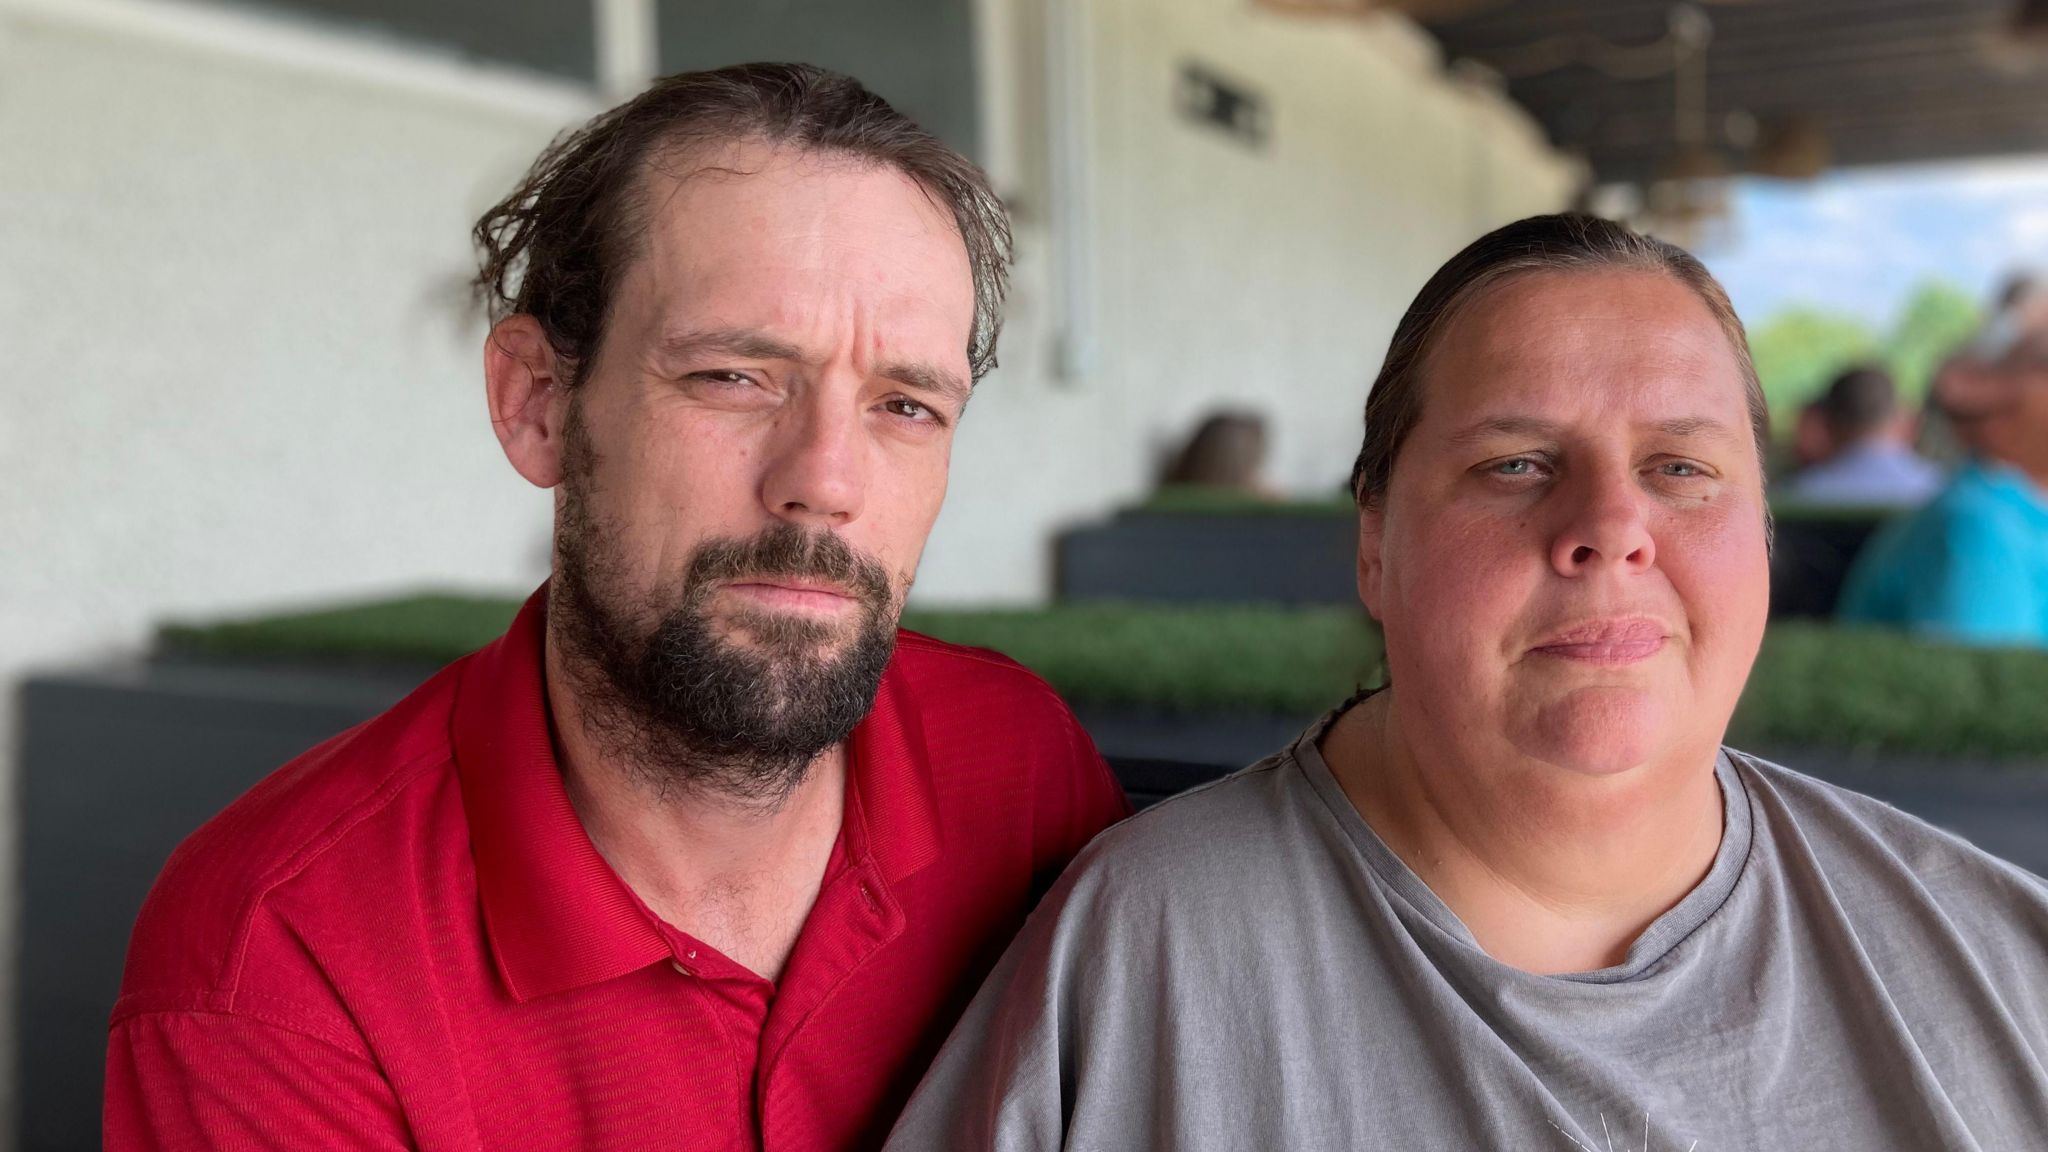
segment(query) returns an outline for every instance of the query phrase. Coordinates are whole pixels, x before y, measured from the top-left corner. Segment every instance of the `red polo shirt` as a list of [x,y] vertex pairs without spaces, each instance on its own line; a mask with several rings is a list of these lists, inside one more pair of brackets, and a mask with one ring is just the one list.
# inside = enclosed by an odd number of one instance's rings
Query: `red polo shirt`
[[845,818],[817,899],[778,984],[772,984],[655,917],[598,854],[572,810],[553,756],[542,677],[542,597],[535,596],[502,639],[444,670],[389,712],[307,753],[261,783],[185,842],[169,861],[138,919],[111,1028],[104,1127],[109,1149],[283,1148],[546,1149],[550,1148],[833,1149],[877,1146],[938,1045],[1042,888],[1093,834],[1128,812],[1122,795],[1087,736],[1046,684],[1004,657],[902,633],[873,710],[852,736]]

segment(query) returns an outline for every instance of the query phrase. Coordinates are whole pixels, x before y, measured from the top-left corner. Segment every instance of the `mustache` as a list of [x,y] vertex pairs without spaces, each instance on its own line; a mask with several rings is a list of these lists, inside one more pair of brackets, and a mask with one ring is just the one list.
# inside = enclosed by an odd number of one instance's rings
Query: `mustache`
[[714,582],[777,577],[827,582],[845,588],[853,597],[874,608],[886,608],[894,598],[888,572],[880,562],[861,552],[830,531],[823,529],[808,531],[796,525],[783,522],[749,539],[717,538],[701,544],[692,559],[687,576],[688,587],[707,590]]

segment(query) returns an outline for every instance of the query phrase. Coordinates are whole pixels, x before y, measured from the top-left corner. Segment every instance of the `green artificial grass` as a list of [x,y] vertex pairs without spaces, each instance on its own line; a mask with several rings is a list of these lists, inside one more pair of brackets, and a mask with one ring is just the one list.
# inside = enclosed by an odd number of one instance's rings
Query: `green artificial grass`
[[[906,614],[904,626],[948,641],[996,649],[1031,667],[1076,705],[1184,713],[1314,714],[1379,678],[1380,648],[1376,629],[1356,610],[1245,605],[1183,606],[1090,603],[1031,610],[916,610]],[[1923,643],[1899,634],[1784,620],[1772,625],[1731,728],[1731,743],[1770,748],[1823,747],[1947,756],[2048,759],[2048,652],[1965,648]],[[516,600],[429,595],[264,619],[164,628],[161,641],[167,652],[254,659],[449,661],[501,634],[517,608]]]
[[445,664],[488,643],[507,629],[521,600],[446,594],[422,594],[313,611],[211,623],[173,623],[158,629],[159,647],[170,654],[244,658],[261,660],[423,662]]
[[1312,714],[1336,704],[1365,684],[1377,683],[1380,649],[1378,633],[1361,610],[1328,607],[1296,608],[1256,605],[1180,606],[1092,603],[1037,610],[993,611],[919,611],[905,614],[904,626],[953,642],[995,649],[1030,667],[1075,704],[1119,706],[1159,711]]
[[2048,758],[2048,651],[1970,648],[1921,642],[1894,632],[1783,620],[1770,628],[1731,727],[1730,743],[1763,747],[1809,746],[1949,755]]

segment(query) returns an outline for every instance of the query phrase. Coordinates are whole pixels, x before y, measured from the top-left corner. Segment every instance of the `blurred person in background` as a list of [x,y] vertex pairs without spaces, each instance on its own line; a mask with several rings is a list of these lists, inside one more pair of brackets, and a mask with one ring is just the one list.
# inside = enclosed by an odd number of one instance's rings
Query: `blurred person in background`
[[389,712],[293,761],[189,839],[166,866],[135,928],[107,1057],[106,1145],[109,1149],[854,1148],[878,1144],[932,1052],[1045,883],[1127,804],[1089,739],[1047,685],[1006,659],[897,631],[897,618],[946,487],[950,448],[973,385],[992,364],[1008,261],[1008,220],[981,172],[850,78],[804,66],[763,64],[671,77],[557,142],[476,229],[495,323],[483,349],[491,420],[514,469],[555,496],[553,574],[499,641],[449,667]]
[[1161,481],[1163,487],[1192,487],[1269,499],[1272,494],[1262,475],[1268,452],[1268,436],[1265,418],[1256,412],[1225,410],[1214,412],[1204,418],[1166,468]]
[[1812,506],[1918,507],[1939,491],[1942,479],[1939,469],[1913,451],[1917,422],[1912,412],[1901,405],[1891,373],[1874,366],[1859,366],[1839,374],[1801,414],[1798,438],[1810,462],[1784,485],[1780,493],[1791,502]]
[[2017,279],[1982,335],[1941,369],[1930,398],[1969,457],[1936,498],[1912,516],[1885,527],[1861,554],[1847,577],[1837,615],[1843,621],[1901,628],[1945,640],[1982,645],[2048,647],[2048,293]]
[[1766,627],[1769,547],[1762,467],[1767,411],[1740,323],[1721,288],[1691,255],[1603,220],[1535,217],[1484,236],[1437,271],[1404,316],[1366,401],[1365,439],[1354,470],[1360,597],[1384,630],[1389,684],[1338,706],[1275,757],[1144,811],[1095,840],[1047,897],[966,1015],[891,1137],[890,1152],[1292,1149],[1973,1149],[2037,1147],[2048,1123],[2048,884],[1892,808],[1721,745]]

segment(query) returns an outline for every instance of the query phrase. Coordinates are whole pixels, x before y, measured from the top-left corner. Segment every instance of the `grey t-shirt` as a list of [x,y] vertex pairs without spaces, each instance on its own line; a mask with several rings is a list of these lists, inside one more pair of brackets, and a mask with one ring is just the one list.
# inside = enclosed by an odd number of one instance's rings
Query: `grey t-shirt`
[[1499,963],[1360,818],[1319,756],[1320,722],[1286,752],[1138,815],[1097,838],[1044,901],[961,1022],[892,1135],[889,1152],[997,1150],[1510,1149],[1529,1152],[1790,1152],[1796,1150],[2048,1149],[2048,884],[1888,806],[1729,750],[1716,767],[1726,803],[1723,841],[1707,878],[1641,936],[1620,966],[1579,975],[1539,976]]

